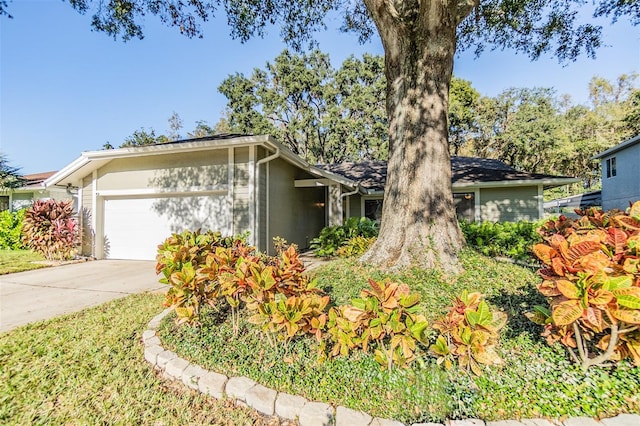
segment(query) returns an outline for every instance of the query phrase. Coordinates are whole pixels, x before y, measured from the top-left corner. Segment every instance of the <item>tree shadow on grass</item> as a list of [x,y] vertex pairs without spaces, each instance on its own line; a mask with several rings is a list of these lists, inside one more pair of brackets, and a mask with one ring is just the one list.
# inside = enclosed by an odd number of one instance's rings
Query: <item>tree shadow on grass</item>
[[508,339],[513,339],[524,334],[529,336],[532,341],[545,341],[540,335],[543,329],[540,325],[534,323],[525,316],[526,312],[533,311],[536,305],[549,306],[543,295],[532,285],[527,285],[514,290],[501,290],[499,294],[486,297],[487,302],[507,313],[508,317],[507,326],[502,330],[501,334]]

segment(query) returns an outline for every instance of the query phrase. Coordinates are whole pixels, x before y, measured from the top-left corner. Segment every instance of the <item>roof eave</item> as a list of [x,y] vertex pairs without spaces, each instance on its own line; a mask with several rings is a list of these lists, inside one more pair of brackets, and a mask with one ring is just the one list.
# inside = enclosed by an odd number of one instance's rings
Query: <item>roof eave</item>
[[[309,166],[308,171],[311,173],[336,182],[337,183],[354,188],[354,189],[358,186],[358,182],[341,175],[320,168],[315,166]],[[365,190],[360,187],[363,192]]]
[[292,152],[268,135],[261,135],[257,136],[242,136],[226,139],[163,144],[135,147],[120,148],[110,150],[84,151],[81,156],[43,182],[45,187],[71,184],[80,185],[80,179],[95,170],[115,159],[140,157],[152,155],[161,155],[199,151],[205,150],[256,145],[270,146],[274,149],[279,146],[284,157],[294,163],[306,168],[309,164],[296,157]]
[[582,181],[578,178],[564,177],[558,178],[530,179],[496,181],[488,182],[480,182],[458,183],[454,182],[451,187],[454,189],[485,188],[500,187],[509,187],[536,186],[541,185],[545,187],[553,187],[576,183]]
[[597,160],[607,156],[611,155],[638,143],[640,143],[640,135],[637,136],[622,142],[619,144],[600,153],[595,155],[596,156],[591,157],[591,160]]

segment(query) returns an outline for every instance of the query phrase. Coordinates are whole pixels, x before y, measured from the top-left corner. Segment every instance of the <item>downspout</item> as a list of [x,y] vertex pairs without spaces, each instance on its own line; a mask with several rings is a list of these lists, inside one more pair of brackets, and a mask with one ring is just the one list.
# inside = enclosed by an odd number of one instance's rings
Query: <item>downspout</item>
[[[280,157],[280,148],[277,146],[275,146],[276,152],[271,155],[257,161],[255,167],[255,180],[254,184],[255,192],[256,196],[254,205],[255,211],[255,216],[254,228],[253,232],[255,236],[256,245],[259,249],[259,236],[258,231],[260,219],[260,210],[259,206],[260,200],[259,196],[260,194],[260,166],[267,163]],[[266,209],[268,215],[268,205]]]
[[[359,192],[360,186],[360,182],[357,182],[354,190],[351,192],[341,194],[341,200],[347,199],[346,198],[346,197],[357,194]],[[348,217],[347,218],[348,220]]]
[[357,194],[359,191],[360,186],[360,182],[357,182],[355,187],[354,191],[346,193],[341,194],[341,198],[345,198],[345,197]]

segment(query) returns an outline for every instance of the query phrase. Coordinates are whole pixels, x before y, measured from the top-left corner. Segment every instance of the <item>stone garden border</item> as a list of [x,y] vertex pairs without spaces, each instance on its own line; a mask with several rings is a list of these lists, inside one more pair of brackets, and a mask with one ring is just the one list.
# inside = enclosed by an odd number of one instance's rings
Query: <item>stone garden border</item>
[[[261,385],[246,377],[231,377],[206,370],[179,357],[176,353],[164,349],[156,332],[162,320],[172,311],[169,307],[150,321],[142,335],[144,347],[144,358],[156,369],[161,371],[166,378],[179,381],[190,388],[218,399],[226,398],[235,400],[236,404],[250,407],[267,416],[278,416],[285,419],[298,421],[301,426],[406,426],[401,422],[389,419],[375,418],[366,413],[341,406],[335,407],[325,403],[310,401],[303,397],[276,391]],[[577,417],[554,421],[543,419],[529,419],[485,422],[479,419],[447,420],[444,425],[436,423],[415,423],[410,426],[599,426],[640,426],[640,414],[621,414],[612,418],[597,420],[585,417]]]

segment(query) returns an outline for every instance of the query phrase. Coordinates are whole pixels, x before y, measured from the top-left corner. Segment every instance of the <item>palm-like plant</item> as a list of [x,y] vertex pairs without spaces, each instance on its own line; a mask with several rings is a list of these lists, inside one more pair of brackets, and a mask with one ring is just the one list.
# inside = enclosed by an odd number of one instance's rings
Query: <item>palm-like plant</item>
[[10,165],[8,160],[5,154],[0,153],[0,191],[5,190],[17,188],[22,186],[25,184],[25,180],[19,172],[20,169]]

